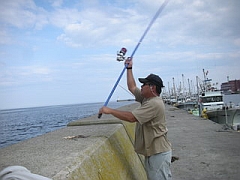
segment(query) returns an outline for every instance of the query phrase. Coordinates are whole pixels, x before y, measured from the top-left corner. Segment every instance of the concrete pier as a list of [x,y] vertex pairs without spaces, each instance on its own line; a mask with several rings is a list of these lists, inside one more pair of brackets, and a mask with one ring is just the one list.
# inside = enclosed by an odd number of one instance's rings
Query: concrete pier
[[190,180],[205,180],[209,179],[214,180],[236,180],[240,179],[240,134],[239,132],[224,128],[224,126],[213,122],[210,120],[205,120],[187,113],[186,111],[167,106],[167,116],[169,132],[169,138],[173,146],[173,155],[179,156],[180,160],[172,164],[172,172],[175,180],[181,180],[185,179]]
[[[93,180],[98,179],[113,180],[147,180],[142,162],[142,158],[135,153],[132,146],[134,139],[134,124],[123,122],[109,115],[105,115],[99,120],[95,114],[93,116],[71,123],[65,128],[55,131],[0,149],[0,170],[8,166],[15,165],[19,165],[28,168],[31,172],[54,179],[69,179]],[[240,176],[240,133],[236,131],[228,130],[223,129],[223,126],[207,120],[188,114],[185,110],[181,110],[166,104],[166,115],[169,132],[168,137],[172,144],[173,148],[173,155],[181,158],[172,164],[172,172],[174,180],[204,180],[208,179],[215,180],[226,180],[224,179],[238,180]],[[135,103],[130,105],[125,106],[119,109],[130,110],[136,108],[139,104]]]

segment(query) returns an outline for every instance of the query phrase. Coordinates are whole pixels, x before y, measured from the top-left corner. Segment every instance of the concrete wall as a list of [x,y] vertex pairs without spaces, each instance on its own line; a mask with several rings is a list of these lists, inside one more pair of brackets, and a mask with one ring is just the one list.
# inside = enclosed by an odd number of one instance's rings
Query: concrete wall
[[[99,120],[96,115],[71,123],[65,128],[55,131],[0,149],[0,170],[8,166],[18,165],[23,166],[30,170],[33,173],[52,178],[55,180],[63,179],[74,180],[112,180],[143,180],[147,179],[141,159],[134,151],[132,144],[134,140],[134,132],[135,124],[124,123],[110,116],[104,116]],[[65,137],[73,137],[76,136],[79,138],[67,139]]]
[[142,180],[147,179],[140,157],[135,153],[132,144],[133,140],[134,128],[135,124],[125,123],[123,124],[119,121],[109,120],[111,121],[82,121],[70,123],[69,126],[87,126],[90,124],[95,126],[102,124],[118,124],[116,130],[108,137],[104,136],[101,138],[105,139],[99,144],[93,147],[85,149],[80,157],[74,162],[70,165],[54,176],[53,179],[86,180],[92,179],[109,180],[113,179],[116,180]]

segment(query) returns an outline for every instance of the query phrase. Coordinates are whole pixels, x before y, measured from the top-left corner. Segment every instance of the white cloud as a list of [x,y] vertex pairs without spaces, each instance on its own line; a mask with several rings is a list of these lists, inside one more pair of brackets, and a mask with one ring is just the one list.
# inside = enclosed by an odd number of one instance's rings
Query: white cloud
[[68,8],[58,8],[53,11],[49,13],[49,17],[48,17],[51,24],[57,27],[65,29],[64,28],[69,24],[70,24],[74,23],[79,22],[81,15],[80,17],[80,13],[77,9],[73,8],[72,9]]
[[61,7],[63,3],[63,0],[51,0],[52,4],[53,7],[58,8],[56,7]]
[[[142,20],[140,19],[135,19],[134,22],[128,22],[128,20],[123,12],[118,12],[121,14],[114,14],[110,17],[105,11],[96,9],[89,9],[86,11],[84,11],[78,14],[78,19],[74,18],[68,21],[68,23],[64,24],[64,33],[57,38],[60,40],[66,41],[66,44],[80,47],[92,46],[107,45],[112,45],[123,41],[124,43],[129,42],[130,37],[138,32],[140,26],[135,23],[136,20]],[[131,11],[126,13],[132,13]],[[63,13],[66,14],[68,13]]]
[[8,45],[13,43],[13,40],[10,33],[3,29],[0,29],[0,44],[4,45]]
[[48,67],[34,66],[30,66],[14,67],[6,68],[6,64],[2,69],[1,75],[0,78],[0,85],[5,86],[9,86],[15,85],[13,86],[27,84],[32,84],[42,82],[47,82],[52,80],[51,73],[52,75],[52,69],[51,71]]
[[234,44],[238,46],[240,46],[240,38],[236,38],[238,39],[234,39]]
[[5,1],[1,1],[0,12],[1,21],[14,27],[22,29],[27,28],[31,28],[35,27],[37,29],[41,29],[43,25],[47,24],[47,22],[45,12],[42,8],[37,8],[33,0],[20,0],[22,1],[15,0],[9,1],[3,0]]

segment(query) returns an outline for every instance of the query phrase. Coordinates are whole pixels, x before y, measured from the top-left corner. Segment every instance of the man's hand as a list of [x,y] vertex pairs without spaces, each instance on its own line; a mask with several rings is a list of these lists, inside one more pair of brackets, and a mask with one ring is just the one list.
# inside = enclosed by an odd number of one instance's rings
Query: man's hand
[[136,122],[137,120],[133,115],[131,112],[118,110],[116,109],[112,109],[105,106],[104,106],[99,110],[99,114],[111,114],[115,117],[125,121],[132,122]]
[[132,64],[132,59],[133,58],[129,57],[125,60],[125,63],[124,63],[126,67],[126,63],[128,68],[132,67],[133,63]]
[[110,114],[111,113],[111,109],[105,106],[103,106],[103,107],[99,109],[99,114]]

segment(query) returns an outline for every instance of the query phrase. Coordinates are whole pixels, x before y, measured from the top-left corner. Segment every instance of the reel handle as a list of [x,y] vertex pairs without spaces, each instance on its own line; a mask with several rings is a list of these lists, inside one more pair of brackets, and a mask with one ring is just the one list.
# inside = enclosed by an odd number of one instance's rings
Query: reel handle
[[98,119],[100,119],[102,115],[102,113],[100,114],[98,114]]

